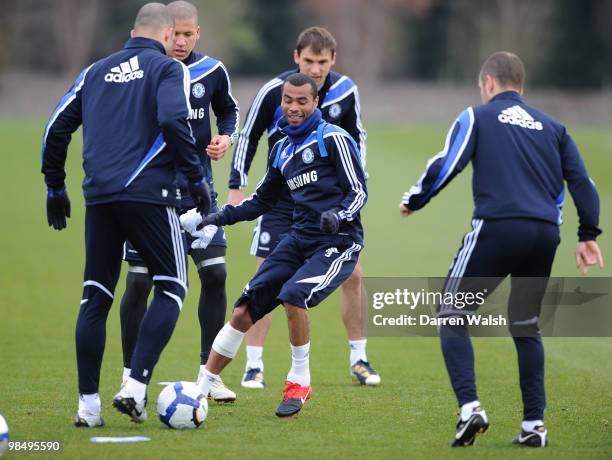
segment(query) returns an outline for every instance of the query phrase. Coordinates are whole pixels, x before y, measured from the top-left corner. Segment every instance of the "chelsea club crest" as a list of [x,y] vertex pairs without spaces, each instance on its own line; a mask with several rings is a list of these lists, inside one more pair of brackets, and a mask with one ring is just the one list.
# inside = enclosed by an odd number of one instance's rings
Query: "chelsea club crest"
[[305,164],[311,164],[314,159],[314,154],[312,150],[313,149],[307,148],[303,151],[302,155],[302,159]]
[[203,84],[201,83],[197,83],[193,85],[192,89],[192,93],[195,98],[200,98],[204,96],[205,92],[205,88]]
[[339,104],[338,103],[334,103],[336,104],[331,105],[329,111],[329,113],[330,117],[334,118],[338,118],[340,116],[341,112],[341,108]]

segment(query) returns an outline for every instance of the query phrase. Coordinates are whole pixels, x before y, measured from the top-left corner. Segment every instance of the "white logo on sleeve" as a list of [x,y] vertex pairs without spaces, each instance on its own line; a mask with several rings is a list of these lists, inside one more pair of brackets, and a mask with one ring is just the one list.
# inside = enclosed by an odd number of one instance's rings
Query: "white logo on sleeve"
[[134,80],[143,78],[144,74],[144,71],[139,69],[138,56],[135,56],[130,59],[119,64],[118,66],[111,68],[110,72],[105,75],[104,79],[106,82],[117,83],[126,83]]
[[339,252],[337,248],[335,247],[330,247],[332,248],[328,248],[325,252],[325,257],[328,258],[332,256],[334,254],[338,254]]
[[498,119],[501,123],[515,125],[525,128],[535,130],[543,130],[543,124],[539,121],[535,121],[533,117],[524,109],[520,105],[516,105],[505,109],[498,115]]

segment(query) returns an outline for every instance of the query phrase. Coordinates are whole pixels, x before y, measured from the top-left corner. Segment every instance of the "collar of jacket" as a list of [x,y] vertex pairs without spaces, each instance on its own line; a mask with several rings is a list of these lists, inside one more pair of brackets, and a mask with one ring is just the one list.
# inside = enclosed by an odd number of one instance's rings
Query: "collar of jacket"
[[301,144],[312,131],[315,130],[322,118],[321,111],[317,108],[309,117],[305,119],[303,123],[297,126],[289,125],[284,117],[279,121],[278,125],[282,133],[288,136],[291,143],[295,145]]
[[135,37],[129,39],[124,46],[124,49],[137,48],[150,48],[155,49],[159,51],[165,55],[166,53],[165,49],[161,43],[156,40],[143,37]]
[[505,99],[515,100],[519,102],[523,102],[522,98],[518,92],[513,90],[510,90],[499,93],[490,100],[490,102],[491,102],[502,99],[507,100]]

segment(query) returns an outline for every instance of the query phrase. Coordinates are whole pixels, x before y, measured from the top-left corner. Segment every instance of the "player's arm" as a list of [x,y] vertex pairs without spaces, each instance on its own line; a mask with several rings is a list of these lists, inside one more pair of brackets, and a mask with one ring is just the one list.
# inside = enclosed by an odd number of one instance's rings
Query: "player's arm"
[[237,144],[234,150],[231,166],[229,184],[229,189],[244,189],[248,184],[248,174],[261,137],[274,118],[274,113],[277,103],[275,103],[274,90],[280,84],[280,80],[274,79],[262,87],[256,96],[247,114],[243,128],[239,136]]
[[599,220],[600,204],[598,193],[592,180],[589,176],[576,145],[571,137],[564,131],[562,135],[560,147],[563,175],[578,212],[579,220],[578,236],[579,242],[575,252],[576,265],[585,275],[588,271],[588,267],[596,264],[603,268],[604,261],[596,240],[601,231],[598,227]]
[[350,109],[346,113],[342,119],[340,126],[348,132],[359,147],[360,157],[363,168],[365,169],[366,161],[366,140],[367,134],[362,123],[360,99],[358,89],[355,85],[354,91],[351,97],[353,99],[353,103]]
[[56,189],[64,187],[65,175],[65,162],[67,154],[67,149],[72,135],[78,128],[82,121],[82,109],[81,102],[82,90],[89,67],[82,71],[71,88],[64,96],[56,107],[45,128],[42,149],[42,169],[47,187]]
[[45,128],[42,149],[42,164],[41,171],[44,175],[47,191],[47,214],[48,224],[57,230],[61,230],[66,227],[66,218],[70,216],[70,202],[65,187],[65,164],[68,146],[72,135],[78,128],[82,122],[82,109],[81,98],[86,75],[90,67],[82,71],[71,88],[64,96],[56,107]]
[[200,162],[188,117],[191,109],[189,101],[190,87],[190,76],[187,67],[177,61],[170,61],[160,80],[157,93],[158,122],[164,138],[175,161],[181,171],[188,180],[189,191],[191,196],[197,204],[199,212],[207,213],[210,206],[210,192],[203,178],[203,169]]
[[418,182],[404,194],[400,206],[400,212],[405,216],[423,207],[453,179],[456,175],[462,171],[472,158],[475,146],[475,121],[473,109],[470,107],[461,113],[455,121],[448,132],[444,148],[442,151],[428,161],[425,172],[421,176]]
[[210,145],[207,148],[207,154],[214,160],[218,160],[222,158],[238,136],[239,116],[239,107],[231,92],[231,84],[228,73],[221,62],[219,66],[216,70],[217,87],[211,99],[211,106],[216,118],[218,134],[212,137]]
[[355,219],[365,204],[368,196],[365,174],[356,144],[346,136],[340,133],[336,133],[329,137],[333,139],[329,144],[328,152],[335,163],[339,183],[345,194],[339,208],[328,210],[321,214],[321,230],[326,233],[336,234],[342,221],[351,221]]
[[215,225],[219,226],[232,225],[238,222],[253,220],[271,210],[281,194],[284,180],[278,168],[274,167],[270,167],[254,193],[249,197],[236,206],[227,204],[220,212],[206,216],[203,220],[202,225]]

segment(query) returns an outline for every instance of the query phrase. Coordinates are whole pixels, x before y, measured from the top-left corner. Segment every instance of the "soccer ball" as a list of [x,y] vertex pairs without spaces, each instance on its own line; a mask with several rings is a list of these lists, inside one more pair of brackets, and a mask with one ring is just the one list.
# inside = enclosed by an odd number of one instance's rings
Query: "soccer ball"
[[157,405],[157,411],[161,422],[171,428],[180,429],[193,428],[197,428],[202,425],[207,416],[208,408],[208,403],[205,395],[202,394],[198,386],[192,382],[181,381],[172,383],[166,386],[159,395]]
[[3,416],[0,414],[0,457],[6,452],[8,446],[9,438],[9,431],[8,426]]

